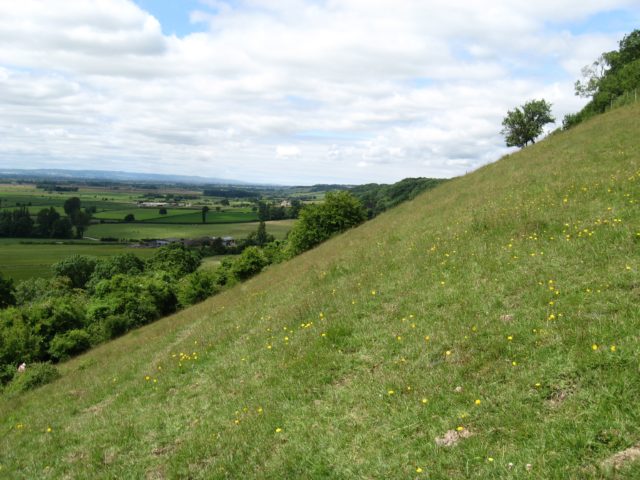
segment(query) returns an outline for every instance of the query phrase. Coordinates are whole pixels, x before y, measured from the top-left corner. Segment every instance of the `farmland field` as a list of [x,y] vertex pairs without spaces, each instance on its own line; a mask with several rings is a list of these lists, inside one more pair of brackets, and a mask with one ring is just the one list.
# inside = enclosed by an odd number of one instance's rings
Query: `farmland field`
[[19,280],[35,277],[51,277],[51,265],[69,256],[76,254],[89,255],[97,257],[103,257],[123,253],[132,252],[144,259],[153,254],[153,249],[132,248],[126,245],[112,245],[95,242],[81,242],[53,244],[41,242],[27,243],[20,243],[14,239],[10,241],[6,239],[0,243],[0,271],[4,276]]
[[[121,244],[107,244],[94,241],[52,242],[47,240],[27,239],[0,239],[0,271],[4,276],[19,280],[38,276],[43,277],[51,277],[51,265],[66,257],[77,254],[101,257],[130,252],[144,258],[153,254],[154,249],[143,249]],[[205,236],[232,236],[241,239],[257,229],[257,223],[191,225],[131,224],[126,223],[94,225],[86,232],[91,238],[107,237],[130,239],[153,238],[195,238]],[[282,240],[293,224],[293,220],[267,222],[267,232]]]
[[[72,197],[79,197],[83,208],[92,210],[93,223],[84,231],[84,240],[69,240],[61,241],[33,238],[0,238],[0,273],[15,280],[21,280],[37,276],[46,277],[51,276],[51,265],[72,254],[81,254],[101,257],[128,252],[132,252],[144,258],[152,254],[154,250],[130,247],[126,242],[151,238],[162,239],[171,238],[188,239],[209,236],[243,238],[256,231],[258,217],[254,203],[231,200],[229,205],[221,205],[215,197],[201,197],[199,191],[168,186],[153,190],[141,188],[126,184],[118,184],[103,186],[78,185],[77,191],[46,191],[32,183],[0,183],[0,212],[26,207],[35,223],[38,212],[45,208],[54,207],[60,215],[65,216],[63,207],[66,200]],[[293,224],[293,220],[267,221],[267,232],[282,240]],[[160,207],[141,207],[139,203],[151,201],[166,204],[166,214],[160,214]],[[118,239],[122,244],[108,244],[97,241],[103,238]],[[202,208],[205,204],[209,207],[206,217],[206,224],[202,223]],[[219,263],[220,258],[206,263],[210,268]],[[135,221],[125,222],[124,218],[131,213]]]
[[[160,214],[158,208],[140,208],[135,207],[115,210],[109,210],[93,215],[97,219],[122,221],[127,214],[133,214],[136,222],[163,223],[202,224],[202,215],[200,209],[180,208],[167,208],[167,214]],[[232,209],[226,209],[219,212],[212,209],[207,214],[206,219],[208,224],[221,223],[233,223],[254,222],[259,219],[256,213],[247,208],[234,208]]]
[[[86,235],[93,238],[101,238],[110,237],[120,239],[169,238],[196,238],[206,236],[232,236],[238,238],[246,237],[250,233],[256,231],[258,225],[256,221],[251,223],[203,224],[180,225],[175,224],[127,223],[120,223],[92,225],[88,230]],[[293,224],[293,220],[282,220],[266,222],[267,232],[273,235],[278,239],[283,239]]]

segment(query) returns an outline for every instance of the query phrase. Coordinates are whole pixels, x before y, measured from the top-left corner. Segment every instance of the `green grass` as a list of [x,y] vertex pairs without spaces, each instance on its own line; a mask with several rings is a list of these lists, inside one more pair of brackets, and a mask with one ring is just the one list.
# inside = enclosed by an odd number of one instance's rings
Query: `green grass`
[[[98,213],[94,216],[96,219],[113,220],[118,220],[122,221],[126,215],[133,214],[136,222],[163,223],[196,224],[202,224],[202,215],[200,209],[174,208],[167,209],[167,214],[161,215],[158,208],[142,208],[131,207],[117,210],[110,210]],[[233,223],[254,222],[258,220],[257,213],[245,208],[235,208],[218,212],[213,209],[208,213],[206,218],[208,224],[223,223]]]
[[[206,217],[207,224],[235,223],[256,222],[258,219],[257,213],[249,210],[251,209],[234,209],[232,210],[222,211],[218,212],[214,210],[209,212]],[[147,221],[151,222],[197,224],[202,222],[202,215],[200,211],[170,216],[166,218],[159,218]]]
[[186,213],[199,213],[199,210],[191,209],[167,208],[167,214],[163,215],[159,214],[159,208],[140,208],[128,206],[125,208],[114,210],[110,210],[99,212],[94,215],[94,219],[114,220],[118,220],[122,221],[126,215],[133,214],[136,221],[140,221],[161,219],[183,215]]
[[[84,235],[96,238],[109,237],[127,239],[158,238],[195,238],[205,236],[232,236],[238,238],[243,238],[257,229],[257,223],[247,223],[215,224],[211,223],[186,225],[174,224],[117,223],[111,224],[93,224]],[[267,231],[280,239],[284,238],[294,222],[290,220],[267,222]]]
[[[640,392],[638,332],[640,328],[639,293],[640,107],[615,110],[468,175],[446,183],[317,248],[201,304],[136,331],[61,365],[62,379],[34,391],[0,400],[0,474],[7,478],[241,478],[284,479],[293,478],[566,479],[640,478],[640,465],[631,461],[616,473],[600,465],[613,454],[640,443],[638,399]],[[438,446],[434,439],[460,426],[471,435],[452,447]]]
[[38,242],[22,244],[15,240],[4,239],[0,244],[0,271],[5,277],[9,277],[15,280],[22,280],[33,277],[52,277],[51,265],[71,255],[78,254],[101,257],[131,252],[143,258],[148,257],[153,253],[153,249],[141,249],[131,248],[124,245],[112,245],[95,243],[77,242],[70,244],[58,244]]

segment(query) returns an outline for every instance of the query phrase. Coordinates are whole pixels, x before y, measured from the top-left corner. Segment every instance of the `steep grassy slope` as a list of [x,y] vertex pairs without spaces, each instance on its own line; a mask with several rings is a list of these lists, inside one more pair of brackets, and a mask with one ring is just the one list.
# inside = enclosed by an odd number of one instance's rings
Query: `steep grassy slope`
[[[639,478],[639,463],[627,462],[617,471],[601,462],[640,442],[639,308],[640,172],[640,107],[619,109],[435,189],[287,263],[275,267],[231,291],[123,337],[61,366],[64,378],[29,394],[0,400],[0,478]],[[459,443],[445,448],[434,441],[448,432]]]

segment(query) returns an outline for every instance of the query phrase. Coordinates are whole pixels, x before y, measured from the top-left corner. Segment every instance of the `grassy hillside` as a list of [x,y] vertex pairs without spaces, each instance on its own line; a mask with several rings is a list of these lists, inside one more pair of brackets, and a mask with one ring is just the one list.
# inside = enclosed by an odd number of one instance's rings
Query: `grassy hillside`
[[640,173],[640,107],[613,111],[466,176],[451,181],[363,225],[202,304],[134,332],[61,366],[63,378],[38,390],[0,400],[0,478],[428,478],[640,478],[640,462],[614,462],[611,456],[640,443],[639,309]]

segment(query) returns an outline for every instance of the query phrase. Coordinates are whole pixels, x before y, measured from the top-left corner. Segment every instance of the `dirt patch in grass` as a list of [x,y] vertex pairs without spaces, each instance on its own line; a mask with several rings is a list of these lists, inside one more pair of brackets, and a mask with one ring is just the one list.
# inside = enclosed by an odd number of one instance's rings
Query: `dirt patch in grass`
[[466,429],[461,431],[451,430],[447,431],[444,435],[435,439],[436,445],[446,447],[450,447],[455,445],[462,439],[471,437],[474,434],[470,431]]
[[630,462],[637,461],[640,457],[640,443],[627,449],[617,453],[608,458],[601,463],[602,467],[608,469],[618,469]]

